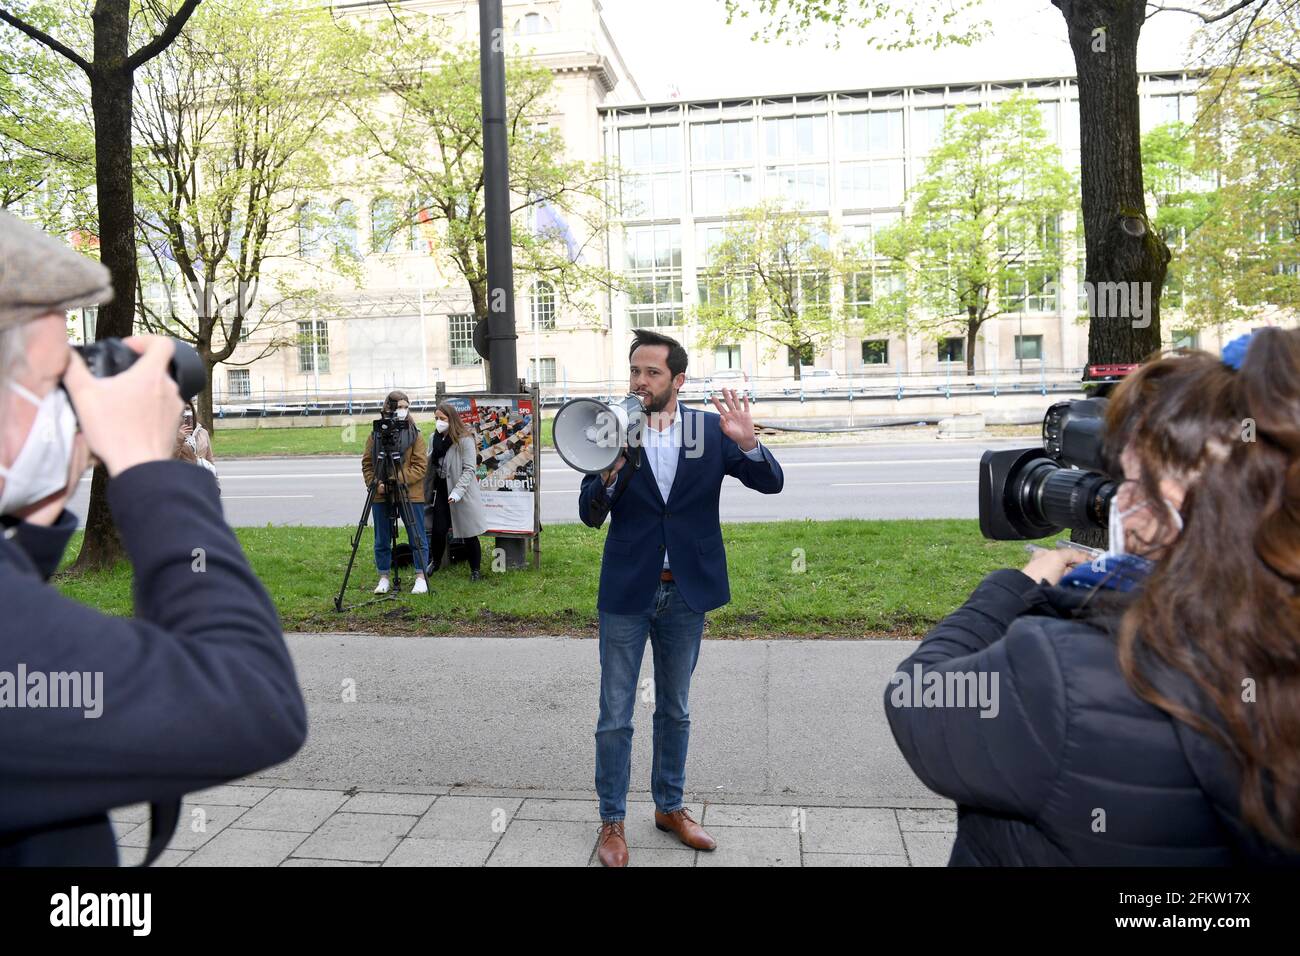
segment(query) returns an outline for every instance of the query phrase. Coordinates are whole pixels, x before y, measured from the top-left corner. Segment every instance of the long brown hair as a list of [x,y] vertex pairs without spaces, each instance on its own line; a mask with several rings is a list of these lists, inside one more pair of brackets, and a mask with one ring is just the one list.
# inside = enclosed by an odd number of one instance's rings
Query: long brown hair
[[[1140,489],[1150,502],[1161,501],[1160,479],[1171,478],[1186,486],[1180,533],[1168,508],[1151,509],[1159,524],[1153,541],[1173,540],[1148,556],[1158,559],[1155,570],[1124,613],[1118,628],[1119,661],[1126,679],[1139,696],[1222,744],[1240,769],[1239,795],[1243,820],[1273,843],[1300,848],[1300,330],[1269,329],[1255,332],[1239,371],[1206,352],[1182,352],[1155,359],[1136,370],[1117,388],[1107,409],[1107,456],[1114,470],[1124,445],[1132,449],[1141,465]],[[1189,679],[1209,707],[1177,700],[1156,687],[1160,670],[1174,670]]]
[[435,411],[442,411],[447,417],[449,424],[447,434],[453,444],[458,443],[462,437],[468,436],[468,429],[463,422],[457,409],[446,401],[437,405]]

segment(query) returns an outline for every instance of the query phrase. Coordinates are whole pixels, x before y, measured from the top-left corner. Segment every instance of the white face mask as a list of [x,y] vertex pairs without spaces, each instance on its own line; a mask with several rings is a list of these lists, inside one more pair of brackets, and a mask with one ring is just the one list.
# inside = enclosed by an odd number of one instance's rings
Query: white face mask
[[[1112,501],[1109,509],[1108,524],[1109,547],[1106,554],[1114,556],[1125,555],[1126,549],[1124,519],[1146,507],[1148,502],[1144,501],[1122,511],[1117,507],[1118,495]],[[1179,532],[1183,530],[1183,521],[1177,508],[1167,499],[1162,499],[1170,511]]]
[[444,433],[449,429],[449,421],[438,419],[435,426],[438,433]]
[[0,514],[10,515],[67,488],[77,426],[76,415],[63,388],[57,388],[42,400],[17,383],[10,383],[10,389],[38,408],[37,416],[25,441],[12,464],[6,468],[0,465],[0,477],[4,478],[3,488],[0,492]]
[[405,408],[398,408],[395,412],[396,418],[399,420],[406,420],[409,410]]

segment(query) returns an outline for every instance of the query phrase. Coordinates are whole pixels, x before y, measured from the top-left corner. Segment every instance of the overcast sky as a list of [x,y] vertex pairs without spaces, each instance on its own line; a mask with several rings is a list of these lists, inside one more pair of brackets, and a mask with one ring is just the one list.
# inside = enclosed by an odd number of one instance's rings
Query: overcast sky
[[[1062,15],[1048,0],[985,0],[984,13],[994,26],[990,39],[976,46],[889,53],[872,52],[861,42],[862,32],[844,31],[838,51],[812,39],[801,46],[749,40],[753,28],[748,21],[727,26],[723,0],[602,0],[605,20],[646,100],[670,99],[674,84],[683,99],[742,96],[1043,76],[1073,75],[1073,62]],[[1145,25],[1139,48],[1140,70],[1178,69],[1186,64],[1190,38],[1197,22],[1184,14],[1160,13]]]

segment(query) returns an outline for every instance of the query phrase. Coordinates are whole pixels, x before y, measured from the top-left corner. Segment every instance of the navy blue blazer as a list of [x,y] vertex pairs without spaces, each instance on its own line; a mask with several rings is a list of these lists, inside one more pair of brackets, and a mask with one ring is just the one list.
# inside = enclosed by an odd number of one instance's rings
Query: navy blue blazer
[[608,492],[598,474],[584,477],[579,496],[579,518],[590,527],[601,527],[607,514],[612,515],[602,560],[598,600],[599,611],[621,614],[643,613],[651,608],[659,583],[666,547],[677,588],[687,606],[701,614],[730,602],[725,550],[719,517],[720,488],[724,475],[733,475],[748,487],[768,495],[782,491],[784,481],[782,469],[770,451],[761,445],[762,460],[750,460],[732,439],[722,433],[719,414],[681,407],[683,438],[676,473],[668,501],[664,502],[647,456],[640,447],[631,451],[632,459],[623,466],[614,489]]

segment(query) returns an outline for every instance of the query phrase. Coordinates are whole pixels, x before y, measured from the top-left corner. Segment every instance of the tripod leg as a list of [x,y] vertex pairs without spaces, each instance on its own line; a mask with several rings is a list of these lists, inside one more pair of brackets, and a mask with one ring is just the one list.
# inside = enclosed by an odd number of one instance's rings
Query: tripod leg
[[343,608],[343,598],[354,562],[361,537],[370,519],[371,510],[377,490],[378,480],[371,482],[368,491],[362,514],[352,541],[350,556],[339,593],[335,600],[335,610],[341,612]]

